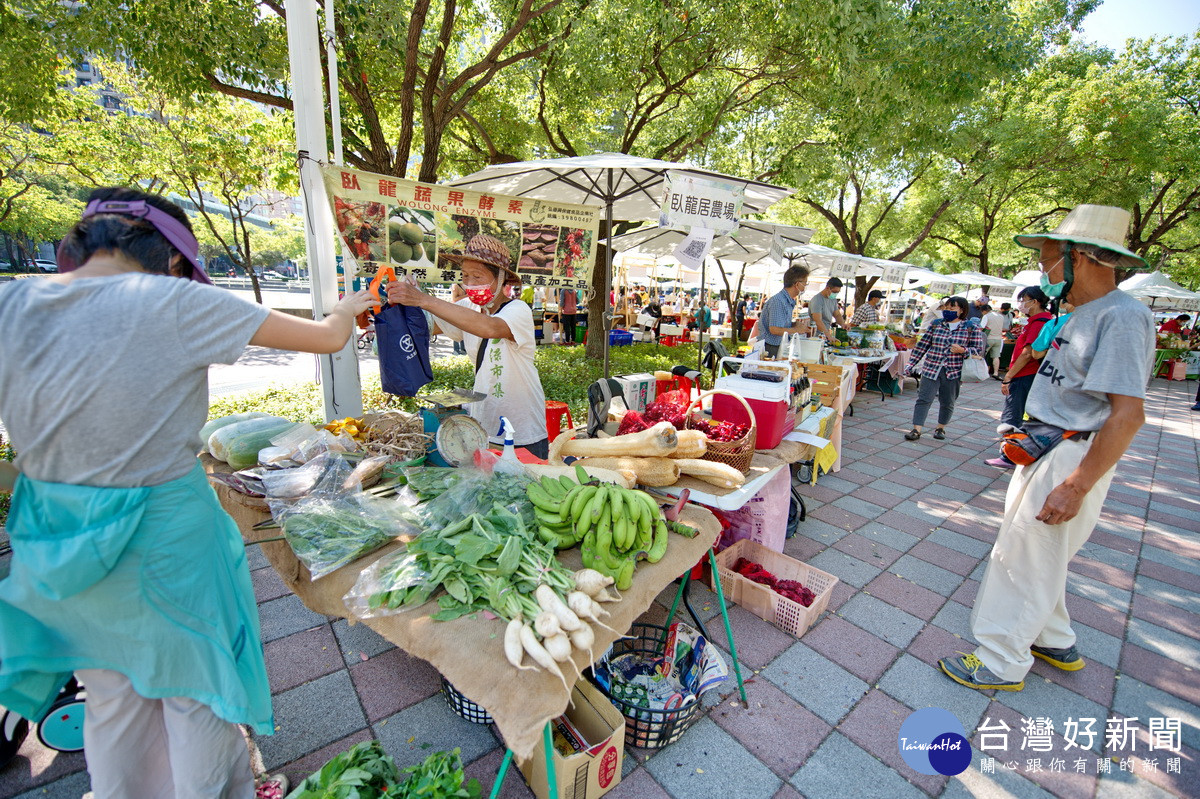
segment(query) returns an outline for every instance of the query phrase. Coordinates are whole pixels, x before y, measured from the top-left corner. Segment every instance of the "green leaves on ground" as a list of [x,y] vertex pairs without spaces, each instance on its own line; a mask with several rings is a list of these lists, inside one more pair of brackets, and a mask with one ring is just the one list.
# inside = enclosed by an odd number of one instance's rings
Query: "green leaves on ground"
[[482,794],[478,781],[474,779],[466,780],[459,749],[435,752],[419,764],[400,770],[391,757],[385,754],[378,739],[359,743],[346,752],[337,755],[288,794],[287,799],[448,799],[476,799]]

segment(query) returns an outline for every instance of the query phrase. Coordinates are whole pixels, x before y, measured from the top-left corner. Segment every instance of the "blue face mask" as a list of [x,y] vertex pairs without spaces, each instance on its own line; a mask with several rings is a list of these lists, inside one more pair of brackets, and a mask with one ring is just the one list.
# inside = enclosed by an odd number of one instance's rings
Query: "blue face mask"
[[942,310],[942,319],[947,323],[959,320],[959,312],[956,310]]
[[1040,288],[1047,296],[1052,299],[1060,297],[1066,284],[1065,280],[1058,283],[1050,283],[1047,274],[1043,272],[1040,276]]

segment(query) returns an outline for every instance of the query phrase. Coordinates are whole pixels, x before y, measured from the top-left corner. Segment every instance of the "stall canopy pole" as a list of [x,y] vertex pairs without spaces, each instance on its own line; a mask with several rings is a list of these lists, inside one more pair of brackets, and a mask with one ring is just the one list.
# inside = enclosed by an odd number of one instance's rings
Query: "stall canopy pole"
[[600,328],[603,339],[604,355],[603,374],[605,379],[610,378],[610,334],[612,315],[612,291],[611,287],[613,252],[612,246],[613,234],[613,204],[615,197],[615,193],[612,170],[607,170],[607,179],[606,217],[607,231],[607,238],[603,286],[605,311],[602,315]]
[[[316,4],[305,0],[286,0],[288,45],[290,62],[301,192],[304,210],[307,259],[309,263],[313,318],[318,321],[326,316],[338,300],[337,274],[334,258],[334,236],[324,183],[319,170],[319,162],[328,158],[320,57],[321,53]],[[340,352],[318,356],[325,420],[362,415],[362,398],[355,341],[352,335]],[[347,283],[353,277],[347,268]],[[347,259],[347,267],[354,261]]]
[[341,126],[340,93],[336,47],[334,0],[324,0],[324,14],[326,57],[328,66],[330,101],[330,119],[332,132],[333,154],[333,162],[339,166],[343,165],[343,148]]
[[704,311],[707,306],[706,285],[706,266],[708,258],[706,256],[701,262],[700,287],[699,298],[700,296],[699,314],[696,319],[698,334],[698,372],[703,374],[703,354],[704,336],[703,321]]

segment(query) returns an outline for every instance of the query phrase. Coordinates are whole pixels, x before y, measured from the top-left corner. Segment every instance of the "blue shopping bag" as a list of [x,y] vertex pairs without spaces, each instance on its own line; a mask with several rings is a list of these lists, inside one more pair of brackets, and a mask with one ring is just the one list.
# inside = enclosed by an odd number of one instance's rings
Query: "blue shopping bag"
[[386,305],[374,318],[380,367],[381,382],[383,391],[394,395],[411,397],[433,379],[429,351],[430,332],[427,320],[420,308],[398,305]]

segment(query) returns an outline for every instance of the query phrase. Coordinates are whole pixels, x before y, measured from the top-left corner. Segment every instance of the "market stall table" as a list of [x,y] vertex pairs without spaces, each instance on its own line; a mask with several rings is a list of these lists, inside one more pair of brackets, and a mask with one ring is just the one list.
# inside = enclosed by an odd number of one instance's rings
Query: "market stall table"
[[[401,543],[392,544],[315,581],[276,530],[258,531],[253,526],[271,517],[262,500],[252,499],[218,483],[213,486],[224,508],[231,514],[248,545],[270,538],[261,545],[263,553],[290,590],[313,612],[361,622],[406,652],[429,662],[461,693],[490,712],[504,740],[519,761],[531,757],[541,741],[545,724],[567,710],[569,691],[558,678],[540,669],[521,671],[514,669],[502,680],[496,680],[494,670],[480,664],[505,664],[502,622],[473,614],[453,621],[433,622],[429,615],[437,610],[436,601],[383,618],[356,619],[342,601],[364,568],[379,559],[400,549]],[[657,564],[640,563],[632,587],[623,593],[620,602],[606,604],[608,626],[627,631],[664,588],[710,553],[721,528],[710,511],[688,504],[679,519],[698,530],[695,539],[672,534],[666,555]],[[589,664],[586,653],[573,651],[571,661],[559,664],[570,685]],[[593,652],[603,653],[620,635],[596,625]],[[557,556],[566,568],[574,570],[582,567],[579,549],[570,549]],[[229,471],[229,467],[207,456],[201,457],[207,471]]]
[[[828,362],[835,365],[846,365],[853,364],[859,367],[866,367],[875,366],[880,371],[887,370],[897,359],[898,351],[891,351],[879,356],[842,355],[830,354],[827,357]],[[867,376],[864,369],[858,369],[858,379],[855,385],[856,391],[862,389],[867,382]],[[885,393],[876,382],[875,390],[879,391],[882,399],[887,398]]]

